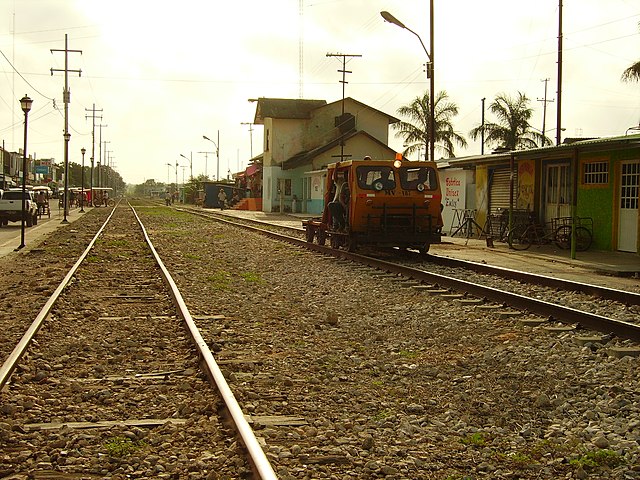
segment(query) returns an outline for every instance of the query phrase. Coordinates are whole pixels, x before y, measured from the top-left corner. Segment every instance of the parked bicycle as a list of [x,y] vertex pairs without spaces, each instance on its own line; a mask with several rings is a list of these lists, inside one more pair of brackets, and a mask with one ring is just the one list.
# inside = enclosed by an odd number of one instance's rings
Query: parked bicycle
[[[542,245],[554,242],[560,249],[567,249],[571,248],[572,225],[571,221],[571,217],[556,218],[546,224],[541,224],[537,222],[526,225],[518,225],[510,230],[508,237],[508,242],[510,247],[516,250],[526,250],[533,244]],[[592,218],[578,218],[575,234],[576,236],[576,251],[586,251],[591,245],[593,240],[592,229]],[[591,229],[587,228],[590,223]]]

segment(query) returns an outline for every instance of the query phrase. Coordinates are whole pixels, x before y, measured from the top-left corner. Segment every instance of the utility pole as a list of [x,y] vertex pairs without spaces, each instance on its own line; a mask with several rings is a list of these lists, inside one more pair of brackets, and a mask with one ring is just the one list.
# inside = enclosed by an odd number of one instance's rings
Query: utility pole
[[249,122],[241,122],[241,125],[249,125],[250,141],[250,156],[251,160],[253,158],[252,143],[252,137],[253,127],[252,129],[253,123]]
[[543,114],[542,131],[541,129],[543,140],[542,146],[544,146],[544,139],[546,135],[546,117],[547,103],[551,103],[555,101],[553,99],[549,100],[547,98],[547,86],[550,78],[548,78],[541,80],[545,83],[544,96],[543,100],[539,98],[536,100],[543,102]]
[[[101,155],[98,165],[98,186],[101,187],[102,185],[101,171],[101,167],[103,163],[103,158]],[[104,145],[104,158],[106,161],[107,155],[107,144],[112,142],[110,141],[106,141],[106,140],[102,142]]]
[[481,125],[482,125],[481,134],[481,155],[484,155],[485,134],[484,130],[485,120],[485,106],[486,96],[481,99],[482,108]]
[[[108,127],[108,125],[99,124],[99,148],[98,173],[99,173],[100,161],[101,163],[102,155],[102,128],[104,127]],[[94,167],[93,158],[92,159],[91,179],[92,185],[92,190],[93,188],[93,171]],[[93,197],[93,191],[92,193],[92,199]],[[99,179],[99,174],[98,176]]]
[[[95,154],[95,129],[96,125],[95,122],[96,118],[102,119],[102,116],[97,116],[95,112],[102,112],[102,109],[96,109],[95,105],[94,103],[92,109],[85,108],[85,111],[92,112],[91,116],[92,118],[92,141],[91,164],[90,186],[91,196],[91,203],[93,206],[93,166]],[[90,117],[89,115],[85,115],[85,119]]]
[[[362,55],[358,54],[327,53],[326,56],[329,57],[342,57],[342,70],[338,70],[338,72],[342,73],[342,80],[339,82],[342,83],[342,92],[341,117],[340,122],[344,122],[345,120],[344,116],[345,112],[345,87],[348,82],[346,80],[346,73],[354,73],[351,71],[346,71],[346,61],[347,57],[352,58],[362,57]],[[340,124],[341,143],[340,141],[341,148],[341,152],[339,156],[341,162],[345,157],[349,157],[351,155],[344,155],[344,136],[342,133],[341,125]]]
[[200,151],[196,153],[204,154],[205,156],[205,168],[204,172],[205,178],[208,178],[207,171],[208,158],[208,154],[213,154],[216,152],[204,151]]
[[558,101],[557,112],[557,122],[556,141],[556,145],[560,145],[561,141],[561,134],[562,128],[561,119],[562,75],[562,52],[563,48],[562,9],[562,0],[559,0],[559,23],[558,44],[557,63],[558,73],[557,96]]
[[68,67],[68,53],[71,52],[83,54],[81,50],[72,50],[68,49],[68,35],[65,33],[65,46],[64,50],[56,49],[50,49],[51,53],[56,52],[64,52],[65,56],[64,69],[50,69],[52,77],[54,71],[64,72],[65,84],[63,92],[64,114],[64,192],[64,217],[62,223],[68,223],[67,217],[69,208],[68,187],[68,169],[69,145],[70,135],[68,129],[68,106],[70,102],[70,93],[68,85],[68,73],[71,72],[78,73],[81,77],[81,70],[70,70]]

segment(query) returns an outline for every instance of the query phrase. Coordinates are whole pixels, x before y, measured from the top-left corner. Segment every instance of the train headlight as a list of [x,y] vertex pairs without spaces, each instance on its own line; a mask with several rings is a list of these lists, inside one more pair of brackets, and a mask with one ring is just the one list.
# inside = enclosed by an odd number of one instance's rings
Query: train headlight
[[425,188],[423,183],[421,183],[417,185],[417,190],[420,192],[424,191],[424,187]]
[[393,164],[395,168],[400,168],[402,164],[402,161],[398,159],[396,159]]

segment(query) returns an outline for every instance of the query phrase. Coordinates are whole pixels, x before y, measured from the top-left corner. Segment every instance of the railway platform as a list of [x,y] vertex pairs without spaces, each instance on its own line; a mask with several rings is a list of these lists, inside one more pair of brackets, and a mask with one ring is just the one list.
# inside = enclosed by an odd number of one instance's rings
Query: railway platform
[[[516,251],[509,248],[508,244],[494,241],[492,247],[488,246],[486,239],[455,237],[444,236],[442,244],[431,246],[430,254],[477,262],[544,275],[553,275],[561,271],[565,276],[575,271],[576,280],[584,281],[584,271],[603,276],[640,278],[640,255],[624,252],[614,252],[590,250],[576,253],[576,259],[571,259],[570,251],[560,249],[554,245],[533,246],[527,251]],[[302,228],[302,220],[310,216],[302,214],[285,214],[238,210],[215,210],[216,212],[233,217],[244,218],[282,226]]]
[[[37,225],[31,227],[25,228],[25,247],[22,251],[28,251],[38,245],[46,235],[60,228],[65,228],[85,214],[81,213],[79,208],[70,208],[67,217],[67,223],[63,225],[64,214],[63,210],[52,205],[58,201],[54,199],[50,201],[50,216],[39,216]],[[0,228],[0,257],[6,256],[14,252],[15,248],[20,245],[21,231],[21,222],[10,222],[9,224]],[[92,207],[84,207],[85,212],[89,211]]]

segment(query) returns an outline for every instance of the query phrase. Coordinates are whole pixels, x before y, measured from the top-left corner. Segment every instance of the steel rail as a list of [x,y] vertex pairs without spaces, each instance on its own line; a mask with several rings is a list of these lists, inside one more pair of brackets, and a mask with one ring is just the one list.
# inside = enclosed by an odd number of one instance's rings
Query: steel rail
[[250,455],[253,466],[262,480],[276,480],[277,477],[270,463],[260,445],[252,429],[245,418],[244,414],[211,352],[206,342],[202,337],[198,328],[195,323],[177,286],[152,243],[142,222],[134,208],[129,205],[137,220],[147,243],[154,257],[162,272],[163,277],[170,290],[174,303],[178,309],[190,333],[198,351],[205,364],[209,378],[214,382],[224,401],[228,411],[242,440]]
[[374,268],[401,275],[423,282],[434,283],[441,287],[466,292],[475,296],[500,303],[507,303],[513,307],[546,317],[562,323],[573,324],[578,324],[583,327],[635,341],[640,341],[640,326],[632,323],[613,319],[514,293],[410,267],[399,265],[386,261],[320,245],[253,226],[195,212],[188,212],[221,222],[258,232],[263,235],[321,253],[367,265]]
[[459,267],[475,271],[479,273],[496,275],[501,277],[520,281],[533,284],[556,288],[567,289],[610,300],[621,302],[630,305],[640,305],[640,294],[633,292],[613,289],[608,287],[595,285],[538,274],[520,271],[497,266],[489,265],[437,255],[429,254],[428,261],[442,266]]
[[79,267],[91,250],[95,243],[114,214],[116,208],[114,207],[108,217],[75,263],[39,312],[34,320],[12,352],[7,358],[0,369],[0,391],[8,381],[18,362],[22,358],[33,338],[38,331],[49,314],[53,306],[61,294],[73,277]]
[[[503,278],[520,281],[529,284],[574,291],[608,300],[616,301],[630,305],[640,305],[640,293],[623,290],[618,290],[603,286],[596,285],[565,279],[511,269],[503,267],[447,257],[435,254],[429,254],[426,261],[442,266],[457,268],[462,268],[484,274],[495,275]],[[240,219],[247,222],[304,232],[304,230],[270,223],[264,221],[249,219]],[[182,211],[199,214],[197,210],[183,209]],[[424,258],[421,253],[408,251],[408,252]],[[220,218],[219,216],[201,215],[207,218]]]

